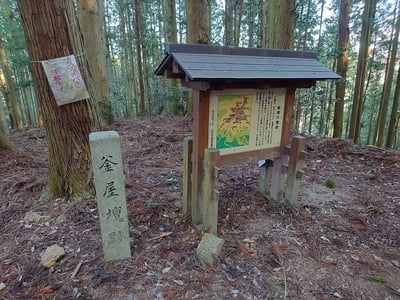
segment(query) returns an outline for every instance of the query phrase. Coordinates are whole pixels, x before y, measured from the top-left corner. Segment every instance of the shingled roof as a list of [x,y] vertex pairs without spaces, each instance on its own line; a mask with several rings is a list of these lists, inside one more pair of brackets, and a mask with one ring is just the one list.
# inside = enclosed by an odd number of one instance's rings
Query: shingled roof
[[283,82],[294,81],[310,81],[315,84],[315,80],[340,79],[341,77],[330,70],[318,61],[315,53],[299,51],[232,47],[190,44],[166,44],[166,56],[156,70],[154,74],[161,75],[165,75],[169,78],[180,78],[187,82],[242,81],[279,81]]

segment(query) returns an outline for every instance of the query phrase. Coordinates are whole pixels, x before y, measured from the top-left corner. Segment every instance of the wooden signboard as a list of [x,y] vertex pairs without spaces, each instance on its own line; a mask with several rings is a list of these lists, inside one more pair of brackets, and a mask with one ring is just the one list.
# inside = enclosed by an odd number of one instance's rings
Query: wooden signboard
[[301,175],[301,166],[304,159],[304,138],[291,136],[291,129],[296,88],[305,88],[314,86],[317,80],[340,79],[340,76],[332,72],[316,60],[316,54],[311,52],[198,45],[167,44],[165,58],[154,73],[171,78],[180,78],[182,86],[193,88],[193,123],[192,136],[184,139],[184,174],[183,207],[184,213],[191,213],[193,224],[203,224],[205,230],[216,234],[217,228],[219,194],[217,187],[219,171],[222,166],[242,164],[261,160],[265,161],[260,170],[259,190],[270,199],[292,205],[297,199],[298,188]]

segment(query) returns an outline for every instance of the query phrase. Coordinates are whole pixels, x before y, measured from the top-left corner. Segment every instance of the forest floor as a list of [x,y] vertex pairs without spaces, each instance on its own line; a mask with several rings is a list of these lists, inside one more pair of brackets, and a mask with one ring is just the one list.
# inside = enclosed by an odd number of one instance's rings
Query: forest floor
[[[202,229],[191,226],[190,218],[181,213],[182,184],[182,143],[185,136],[190,135],[191,121],[182,117],[159,117],[133,120],[118,120],[107,129],[119,131],[122,145],[132,257],[121,261],[106,262],[103,257],[98,218],[95,199],[77,203],[69,203],[63,199],[48,201],[39,200],[45,186],[48,165],[46,136],[43,129],[29,128],[24,132],[13,132],[12,138],[18,149],[14,151],[2,151],[0,155],[0,299],[291,299],[400,299],[400,153],[369,146],[358,146],[346,140],[311,138],[307,139],[307,152],[298,205],[288,208],[264,198],[257,190],[256,185],[259,171],[256,162],[252,164],[223,168],[219,181],[220,187],[218,234],[225,242],[221,254],[213,268],[202,265],[194,252],[203,235]],[[65,255],[54,267],[47,269],[40,265],[41,254],[49,245],[57,244],[65,248]],[[46,221],[32,222],[27,215],[31,211],[48,217]],[[335,188],[327,188],[323,183],[330,178],[335,184]]]

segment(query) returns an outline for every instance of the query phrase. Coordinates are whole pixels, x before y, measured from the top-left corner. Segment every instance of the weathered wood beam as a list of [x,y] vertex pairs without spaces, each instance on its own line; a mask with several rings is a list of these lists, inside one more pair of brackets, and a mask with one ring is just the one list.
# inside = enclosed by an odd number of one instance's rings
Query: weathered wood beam
[[291,149],[289,159],[287,174],[287,179],[285,193],[285,203],[289,205],[293,205],[297,201],[299,189],[300,179],[302,174],[300,170],[303,164],[306,155],[304,151],[303,151],[305,144],[306,139],[301,136],[295,136],[292,138]]
[[183,197],[182,195],[183,201],[183,213],[186,214],[192,211],[192,181],[193,165],[192,161],[193,149],[193,137],[184,137],[183,164]]
[[205,149],[204,166],[204,178],[202,187],[204,195],[203,204],[204,209],[203,220],[204,230],[208,232],[213,234],[217,234],[218,211],[218,207],[219,193],[217,189],[217,183],[220,169],[218,168],[219,160],[219,150],[207,148]]

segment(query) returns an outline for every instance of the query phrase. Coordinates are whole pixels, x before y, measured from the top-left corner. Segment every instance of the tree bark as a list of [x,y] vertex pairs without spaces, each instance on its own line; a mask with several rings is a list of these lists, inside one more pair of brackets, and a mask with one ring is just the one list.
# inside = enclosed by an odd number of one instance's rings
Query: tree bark
[[[175,0],[168,0],[166,1],[162,1],[163,7],[164,30],[164,34],[167,42],[172,43],[177,43],[177,32],[176,15]],[[177,88],[179,85],[177,79],[172,79],[167,81],[171,91],[171,100],[169,104],[169,111],[174,115],[179,115],[181,112],[179,102],[179,97],[177,92]]]
[[225,0],[225,21],[224,44],[228,46],[234,46],[235,44],[235,24],[234,22],[235,18],[235,14],[236,0]]
[[362,98],[364,93],[365,81],[367,62],[368,55],[372,29],[374,21],[376,8],[377,0],[365,0],[365,6],[362,18],[362,25],[358,57],[356,78],[350,122],[349,138],[357,142],[359,138],[359,131],[356,130],[357,126],[361,123],[362,109]]
[[266,33],[266,22],[267,24],[266,17],[266,7],[265,0],[259,0],[259,30],[258,34],[259,42],[259,47],[264,48],[268,47],[267,46]]
[[5,150],[10,150],[15,148],[14,144],[11,141],[0,129],[0,151]]
[[385,131],[385,126],[387,123],[387,115],[391,93],[395,66],[397,62],[397,52],[399,39],[400,29],[400,8],[397,8],[397,20],[395,24],[394,33],[391,46],[391,50],[389,56],[389,62],[388,62],[381,102],[375,134],[375,146],[382,147],[384,143]]
[[240,42],[241,31],[241,27],[243,15],[243,9],[244,3],[243,5],[243,0],[237,0],[236,14],[235,23],[236,21],[235,28],[234,46],[239,46]]
[[109,86],[105,52],[106,50],[102,32],[104,29],[102,18],[99,14],[98,0],[77,0],[79,16],[79,20],[81,27],[87,61],[88,61],[89,69],[94,86],[95,98],[99,105],[99,109],[103,120],[106,124],[110,124],[113,120],[112,110],[109,95]]
[[339,21],[338,46],[337,67],[337,71],[342,78],[336,85],[336,98],[333,122],[334,131],[333,132],[333,138],[341,138],[343,131],[344,105],[344,101],[346,85],[346,80],[348,60],[349,34],[349,22],[350,0],[341,0],[340,6]]
[[385,147],[390,148],[394,148],[396,133],[396,128],[399,121],[399,116],[398,109],[399,111],[400,91],[400,67],[399,65],[399,70],[397,75],[397,79],[396,83],[395,92],[392,105],[390,118],[387,136],[386,143]]
[[[208,19],[209,14],[207,12],[207,0],[186,0],[187,32],[186,43],[203,44],[208,44],[210,37],[210,31]],[[193,112],[193,96],[192,91],[189,91],[188,99],[188,105],[187,114],[191,115]]]
[[284,1],[280,0],[270,0],[269,4],[269,8],[267,11],[267,22],[266,43],[268,48],[279,49],[293,49],[294,41],[295,2],[295,0],[288,0]]
[[248,21],[248,46],[249,48],[254,47],[254,41],[255,23],[255,9],[256,7],[255,0],[249,0],[249,4]]
[[202,44],[209,44],[209,31],[210,33],[209,26],[207,8],[207,0],[187,0],[187,43]]
[[142,34],[143,36],[141,22],[140,4],[139,0],[135,0],[135,26],[136,44],[137,66],[138,71],[139,91],[140,102],[139,103],[139,111],[141,116],[146,116],[147,114],[145,94],[145,91],[143,75],[142,52]]
[[[72,1],[64,0],[55,1],[51,0],[17,0],[18,5],[30,57],[32,61],[32,75],[39,106],[42,113],[48,138],[49,156],[48,190],[50,198],[63,197],[72,200],[83,200],[93,195],[93,190],[90,185],[91,177],[91,159],[88,136],[91,132],[101,129],[93,89],[87,72],[88,65],[84,55],[84,50]],[[61,106],[58,106],[51,91],[45,74],[39,61],[63,57],[72,54],[76,54],[78,65],[91,98]]]
[[[1,100],[0,103],[0,132],[1,130],[4,134],[8,135],[10,132],[6,116],[5,110],[5,106],[3,104]],[[2,76],[1,69],[0,70],[0,77]]]
[[10,67],[6,52],[0,40],[0,59],[2,72],[1,85],[4,95],[6,102],[8,102],[8,107],[11,121],[13,128],[16,128],[23,131],[24,127],[21,110],[20,106],[18,102],[17,95],[14,82],[12,76],[11,68]]

